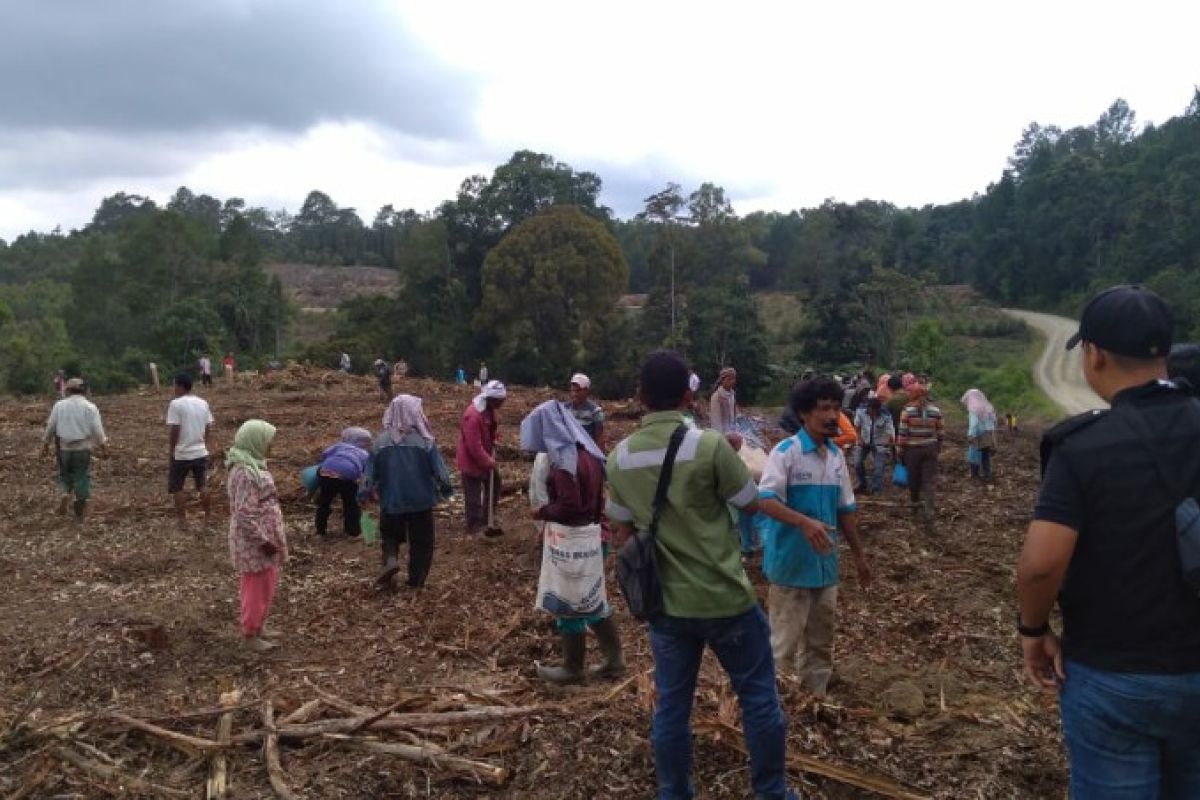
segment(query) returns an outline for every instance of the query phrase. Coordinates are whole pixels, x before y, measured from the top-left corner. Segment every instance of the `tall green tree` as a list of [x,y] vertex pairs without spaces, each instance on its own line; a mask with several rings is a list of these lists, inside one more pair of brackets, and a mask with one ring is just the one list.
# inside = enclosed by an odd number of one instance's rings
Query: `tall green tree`
[[600,340],[616,315],[616,303],[628,282],[628,267],[614,237],[602,223],[572,206],[554,206],[516,226],[488,255],[483,267],[483,298],[475,319],[476,332],[493,343],[490,358],[500,374],[520,383],[561,383],[571,370],[589,361],[589,344]]

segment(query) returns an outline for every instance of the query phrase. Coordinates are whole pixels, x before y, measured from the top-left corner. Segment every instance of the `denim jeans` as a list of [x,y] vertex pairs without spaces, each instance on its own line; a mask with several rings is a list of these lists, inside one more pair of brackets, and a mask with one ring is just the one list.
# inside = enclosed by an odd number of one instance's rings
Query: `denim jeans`
[[1071,797],[1075,800],[1181,800],[1200,797],[1200,673],[1172,674],[1134,674],[1100,671],[1069,660],[1064,667],[1067,676],[1061,695],[1061,713],[1070,766]]
[[749,514],[738,510],[740,547],[743,555],[749,555],[762,548],[758,528],[758,514]]
[[[882,493],[884,473],[886,462],[885,447],[881,445],[869,446],[864,445],[857,448],[855,454],[855,466],[859,484],[859,489],[865,493],[877,494]],[[868,485],[865,460],[870,453],[873,461],[871,480]]]
[[652,733],[660,800],[691,799],[695,794],[690,775],[692,749],[691,712],[704,646],[710,647],[729,676],[741,708],[743,730],[750,757],[751,780],[756,800],[781,800],[787,797],[785,765],[786,723],[777,689],[767,619],[761,607],[757,606],[735,617],[708,619],[663,616],[651,622],[650,631],[658,699],[653,719]]

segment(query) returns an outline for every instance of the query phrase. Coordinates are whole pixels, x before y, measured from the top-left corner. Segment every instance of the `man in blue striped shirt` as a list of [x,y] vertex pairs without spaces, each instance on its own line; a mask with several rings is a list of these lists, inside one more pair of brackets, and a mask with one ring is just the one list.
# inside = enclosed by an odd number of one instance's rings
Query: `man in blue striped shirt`
[[803,425],[795,435],[779,443],[770,454],[759,485],[759,509],[769,518],[763,522],[764,553],[763,570],[770,584],[768,601],[772,649],[779,672],[796,674],[803,686],[817,696],[825,696],[832,671],[832,646],[839,576],[836,538],[839,532],[848,540],[861,586],[871,582],[871,571],[858,536],[855,499],[845,458],[832,439],[837,435],[842,391],[831,378],[819,377],[799,383],[790,399],[790,406]]

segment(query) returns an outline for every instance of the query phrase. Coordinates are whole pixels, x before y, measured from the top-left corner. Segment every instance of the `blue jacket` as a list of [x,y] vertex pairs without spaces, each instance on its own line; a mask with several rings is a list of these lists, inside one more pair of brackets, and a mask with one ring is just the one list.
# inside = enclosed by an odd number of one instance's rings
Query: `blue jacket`
[[372,464],[372,481],[378,489],[381,512],[387,514],[410,513],[429,510],[436,506],[440,499],[448,499],[454,492],[447,469],[437,447],[412,431],[398,443],[393,442],[390,432],[385,431],[377,439]]
[[343,479],[358,482],[362,477],[367,468],[371,456],[369,452],[355,445],[344,442],[338,442],[324,451],[320,465],[321,470],[332,472]]

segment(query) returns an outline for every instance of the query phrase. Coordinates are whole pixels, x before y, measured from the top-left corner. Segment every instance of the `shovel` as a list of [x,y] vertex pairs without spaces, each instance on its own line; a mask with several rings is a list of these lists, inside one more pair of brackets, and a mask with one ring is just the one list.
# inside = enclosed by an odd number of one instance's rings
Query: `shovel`
[[489,476],[488,509],[488,525],[483,534],[489,538],[496,538],[504,535],[504,530],[495,524],[495,510],[497,498],[495,493],[496,489],[496,470],[492,470]]

